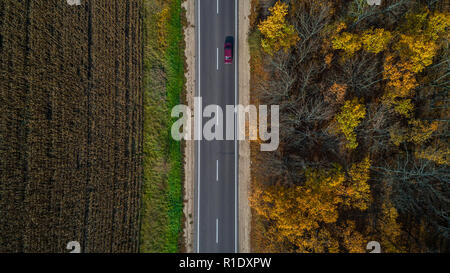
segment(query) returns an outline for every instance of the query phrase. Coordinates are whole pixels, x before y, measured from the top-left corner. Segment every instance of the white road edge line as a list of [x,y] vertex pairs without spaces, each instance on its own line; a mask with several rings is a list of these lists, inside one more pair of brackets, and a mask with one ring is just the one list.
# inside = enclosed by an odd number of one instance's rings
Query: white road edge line
[[[200,152],[201,140],[199,140],[198,143],[198,165],[197,184],[198,182],[197,189],[197,207],[197,253],[200,253],[200,241],[199,243],[200,237],[200,182],[200,177],[201,173],[200,160],[201,153]],[[198,79],[198,94],[200,98],[201,96],[201,58],[200,50],[201,44],[201,11],[200,7],[201,3],[201,0],[198,0],[198,50],[197,54],[198,64],[198,74],[199,72]],[[197,124],[197,125],[199,129],[199,133],[201,133],[201,124]],[[201,123],[201,118],[199,122]]]
[[217,0],[217,14],[219,14],[219,0]]
[[217,55],[216,69],[219,70],[219,48],[217,48],[217,52],[216,57]]
[[218,224],[219,221],[217,217],[216,220],[216,244],[218,244],[219,239],[218,230],[219,226],[218,228],[219,222]]
[[[238,139],[237,141],[238,125],[238,113],[235,113],[235,253],[238,253],[238,200],[237,177],[238,171],[237,160],[238,156],[237,155],[238,150],[237,147]],[[238,49],[239,47],[237,42],[238,40],[238,0],[235,0],[235,37],[236,35],[235,42],[235,47],[236,57],[238,56]],[[238,66],[235,60],[235,109],[237,104],[238,74]],[[239,59],[237,58],[234,59],[237,60]]]

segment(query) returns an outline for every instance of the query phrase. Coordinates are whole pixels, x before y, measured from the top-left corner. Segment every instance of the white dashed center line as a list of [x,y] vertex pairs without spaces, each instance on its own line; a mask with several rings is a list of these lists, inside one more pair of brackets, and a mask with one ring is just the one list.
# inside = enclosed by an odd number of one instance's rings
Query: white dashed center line
[[218,230],[219,226],[218,228],[219,222],[218,217],[216,220],[216,244],[218,244],[219,240]]
[[219,179],[219,160],[217,160],[216,163],[216,180],[218,183]]

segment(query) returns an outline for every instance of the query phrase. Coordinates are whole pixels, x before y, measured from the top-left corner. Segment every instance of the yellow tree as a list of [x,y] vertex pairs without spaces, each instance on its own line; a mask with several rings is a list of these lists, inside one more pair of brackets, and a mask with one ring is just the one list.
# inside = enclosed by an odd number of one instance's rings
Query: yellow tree
[[385,50],[387,47],[392,38],[392,34],[388,31],[385,30],[381,28],[379,28],[374,30],[372,29],[368,30],[363,33],[361,37],[361,41],[363,45],[363,48],[369,52],[377,54],[378,53]]
[[419,150],[415,153],[416,157],[422,159],[426,159],[434,162],[439,165],[450,165],[450,148],[444,143],[438,142],[437,144],[428,146],[425,148]]
[[332,43],[333,49],[338,50],[343,50],[345,54],[344,57],[349,57],[353,56],[355,52],[359,51],[362,47],[361,39],[360,39],[359,35],[347,32],[342,32],[342,33],[338,35],[333,39]]
[[388,55],[385,60],[384,65],[383,77],[387,82],[387,87],[389,88],[389,92],[387,94],[389,100],[392,101],[398,97],[403,98],[413,95],[413,91],[417,86],[418,84],[416,80],[415,75],[412,71],[412,67],[409,63],[395,62],[394,55]]
[[404,251],[401,246],[401,239],[402,228],[398,221],[398,213],[395,207],[388,201],[382,204],[382,213],[381,218],[378,222],[379,233],[382,237],[381,238],[381,243],[383,247],[383,251],[389,253],[395,253]]
[[427,22],[427,33],[430,37],[433,40],[437,40],[441,36],[446,33],[448,38],[448,34],[447,30],[450,26],[450,15],[448,12],[446,13],[435,12],[434,14],[430,16],[429,20]]
[[258,27],[261,32],[263,36],[262,41],[262,47],[266,53],[272,55],[282,49],[286,51],[297,43],[299,39],[298,35],[294,27],[287,22],[286,17],[288,13],[288,6],[284,3],[278,1],[274,6],[269,9],[271,15],[265,20],[260,23]]
[[316,232],[321,225],[328,223],[334,223],[338,218],[338,206],[342,201],[341,193],[345,177],[344,173],[341,167],[337,165],[330,169],[310,169],[305,172],[306,180],[303,186],[288,187],[282,186],[274,186],[268,187],[263,190],[258,188],[255,189],[250,199],[250,203],[252,207],[257,213],[271,222],[272,227],[279,237],[297,246],[301,251],[314,252],[319,252],[325,250],[329,251],[336,244],[328,245],[330,238],[327,231]]
[[358,146],[355,129],[361,122],[364,118],[366,114],[366,110],[364,105],[360,102],[358,98],[354,98],[353,100],[349,100],[345,102],[341,109],[341,112],[337,115],[336,120],[338,124],[339,129],[345,136],[348,142],[346,147],[350,149],[354,149]]
[[[401,115],[409,118],[414,107],[412,101],[406,98],[414,95],[414,90],[418,84],[416,80],[416,74],[420,72],[426,67],[431,65],[439,47],[436,41],[447,32],[446,30],[450,24],[450,17],[448,13],[435,13],[431,15],[427,8],[421,12],[417,13],[410,13],[406,15],[406,22],[402,27],[402,33],[399,38],[394,47],[397,51],[400,58],[396,58],[394,55],[390,54],[386,57],[383,74],[385,80],[387,80],[387,91],[384,97],[384,102],[394,106],[394,111]],[[395,99],[400,98],[400,100]]]
[[421,144],[430,139],[433,133],[437,131],[438,127],[438,122],[430,122],[414,119],[413,119],[408,122],[409,123],[411,127],[410,126],[408,137],[408,141],[417,144]]
[[411,72],[417,73],[422,71],[426,67],[432,64],[434,56],[436,55],[438,49],[438,45],[432,40],[427,39],[427,37],[423,35],[417,35],[413,36],[405,35],[401,35],[401,37],[395,48],[398,50],[399,54],[403,61],[411,64]]
[[414,105],[411,100],[412,99],[403,99],[394,102],[394,111],[400,115],[406,117],[406,118],[410,118],[414,109]]
[[387,90],[383,98],[383,102],[394,107],[394,111],[403,117],[410,118],[414,107],[412,100],[408,98],[414,95],[414,90],[418,84],[415,75],[412,71],[413,69],[411,63],[397,62],[395,64],[393,55],[387,55],[384,65],[383,78],[388,81],[386,83]]
[[448,12],[442,13],[437,11],[432,13],[426,8],[416,13],[409,13],[405,16],[406,22],[402,27],[402,32],[412,36],[417,35],[423,35],[427,37],[427,39],[434,40],[434,41],[438,39],[442,36],[448,35],[447,29],[450,25],[450,15]]
[[386,49],[393,36],[390,32],[380,28],[378,29],[372,29],[364,31],[362,34],[355,33],[343,32],[338,35],[334,36],[332,43],[333,49],[338,50],[344,50],[344,57],[350,57],[354,55],[354,53],[362,49],[372,53],[376,54]]
[[366,240],[377,241],[381,244],[381,251],[384,253],[395,253],[404,251],[403,246],[405,243],[402,237],[402,227],[399,220],[399,213],[392,203],[391,199],[392,187],[384,181],[382,181],[383,191],[378,197],[381,204],[381,210],[368,215],[368,219],[370,224],[366,226]]
[[368,183],[370,176],[370,172],[371,162],[368,156],[359,163],[356,163],[352,165],[349,171],[349,175],[350,179],[346,188],[346,194],[348,197],[345,201],[345,205],[360,209],[361,210],[366,210],[370,202],[370,187]]
[[356,225],[354,221],[347,221],[341,225],[337,229],[338,233],[341,238],[342,245],[348,253],[365,253],[365,247],[367,243],[367,239],[361,233],[356,230]]
[[[340,227],[338,222],[340,209],[344,206],[366,210],[370,192],[368,185],[370,161],[368,158],[353,166],[349,172],[351,179],[347,179],[341,166],[336,164],[330,169],[306,169],[305,174],[306,181],[301,186],[287,187],[281,185],[262,188],[256,187],[250,199],[250,204],[257,214],[263,216],[270,224],[270,236],[277,236],[276,241],[285,241],[296,246],[300,252],[338,252],[340,241],[344,240],[345,247],[354,251],[360,251],[360,239],[351,240],[348,236],[357,235],[357,231],[351,230],[356,228],[350,224]],[[342,238],[340,233],[336,234],[335,229],[344,229],[348,237]]]
[[439,47],[436,42],[441,36],[445,35],[449,36],[447,30],[450,25],[450,15],[447,13],[440,13],[438,12],[431,14],[427,8],[418,13],[410,13],[406,15],[406,22],[403,27],[403,33],[395,47],[403,61],[411,64],[411,71],[415,73],[421,72],[427,66],[431,65]]
[[433,133],[438,130],[438,122],[430,122],[414,119],[408,120],[409,128],[404,128],[395,126],[390,130],[390,134],[391,140],[394,145],[398,146],[404,142],[408,142],[416,144],[421,144],[425,142],[431,138]]

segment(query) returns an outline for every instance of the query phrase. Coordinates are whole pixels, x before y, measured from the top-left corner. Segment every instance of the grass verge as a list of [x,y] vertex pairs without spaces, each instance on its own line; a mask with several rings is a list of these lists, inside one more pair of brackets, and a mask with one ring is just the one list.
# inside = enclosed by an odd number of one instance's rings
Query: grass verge
[[173,140],[170,131],[174,120],[170,116],[172,108],[180,103],[180,99],[184,88],[184,48],[181,0],[144,0],[144,105],[145,109],[144,130],[144,184],[142,202],[140,239],[140,252],[155,252],[172,253],[179,252],[181,247],[183,206],[182,177],[183,167],[182,163],[183,157],[181,143]]

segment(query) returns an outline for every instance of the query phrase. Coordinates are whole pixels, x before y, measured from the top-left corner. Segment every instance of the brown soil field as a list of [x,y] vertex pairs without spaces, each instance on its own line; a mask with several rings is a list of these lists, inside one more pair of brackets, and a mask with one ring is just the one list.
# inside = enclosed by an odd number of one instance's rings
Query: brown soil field
[[82,0],[82,6],[69,6],[65,0],[1,0],[0,5],[0,186],[0,252],[70,252],[66,248],[68,241],[79,241],[82,252],[137,252],[139,248],[139,217],[142,182],[143,107],[142,84],[142,0]]

